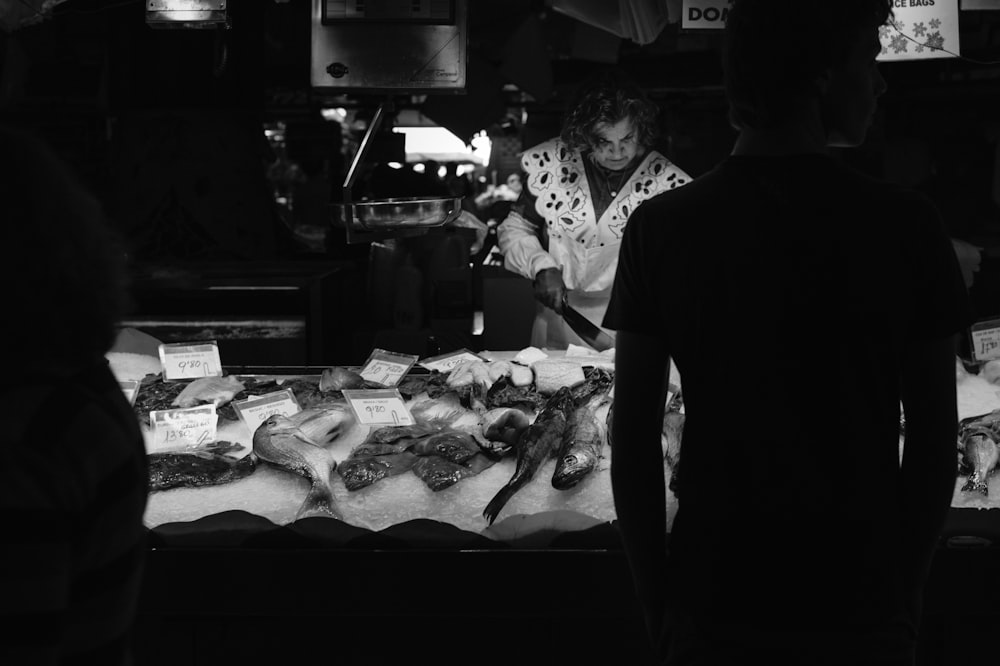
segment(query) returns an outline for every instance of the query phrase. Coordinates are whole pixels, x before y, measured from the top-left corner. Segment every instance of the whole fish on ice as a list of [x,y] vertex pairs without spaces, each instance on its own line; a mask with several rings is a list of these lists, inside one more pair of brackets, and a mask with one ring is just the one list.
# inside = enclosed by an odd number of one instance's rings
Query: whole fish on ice
[[555,468],[551,482],[553,487],[559,490],[566,490],[578,484],[584,477],[595,469],[603,455],[603,450],[607,437],[606,421],[597,417],[597,411],[610,400],[605,392],[597,392],[572,412],[562,435]]
[[511,478],[489,502],[483,512],[484,517],[492,524],[500,512],[513,495],[532,479],[536,471],[558,446],[567,422],[567,413],[574,407],[574,398],[568,387],[562,387],[549,398],[533,423],[523,431],[516,445],[516,461],[515,472]]
[[152,453],[147,456],[151,492],[165,490],[177,487],[198,487],[224,484],[249,476],[256,468],[257,456],[251,452],[240,459],[226,454],[245,448],[241,445],[219,440],[207,446],[185,451],[175,451]]
[[997,442],[997,433],[987,428],[972,428],[963,435],[960,443],[962,472],[969,475],[961,490],[967,492],[978,492],[988,497],[988,479],[996,469],[1000,460],[1000,447]]
[[253,451],[260,459],[304,477],[311,483],[309,493],[296,514],[296,519],[311,515],[324,515],[341,519],[335,504],[329,477],[337,466],[329,448],[344,429],[354,424],[354,417],[346,403],[328,403],[322,408],[304,410],[289,417],[275,415],[262,422],[253,435]]

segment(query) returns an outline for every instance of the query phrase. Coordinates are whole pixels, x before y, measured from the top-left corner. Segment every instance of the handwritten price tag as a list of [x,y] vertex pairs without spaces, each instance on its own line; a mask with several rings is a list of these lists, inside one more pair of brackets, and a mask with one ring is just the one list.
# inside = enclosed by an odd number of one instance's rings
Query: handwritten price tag
[[979,361],[986,361],[1000,358],[1000,320],[990,320],[989,321],[977,322],[970,329],[973,358]]
[[124,380],[119,382],[121,388],[130,405],[134,405],[140,384],[140,382],[136,380]]
[[218,418],[215,404],[208,404],[186,409],[156,410],[150,412],[150,422],[152,427],[155,449],[192,448],[215,442]]
[[366,380],[377,382],[387,386],[395,386],[417,361],[417,356],[398,354],[380,349],[374,349],[359,374]]
[[360,424],[370,426],[380,426],[413,425],[415,422],[397,389],[378,389],[376,390],[344,390],[343,393]]
[[251,433],[255,432],[262,422],[275,415],[291,416],[299,412],[301,408],[290,388],[234,402],[234,407],[240,417],[248,427]]
[[165,380],[187,379],[222,375],[222,367],[217,343],[212,341],[206,343],[188,344],[182,343],[160,344],[159,349],[159,354],[163,370],[163,376]]
[[459,363],[463,361],[484,361],[482,357],[466,349],[462,349],[450,353],[425,359],[419,362],[421,366],[430,370],[436,370],[440,372],[449,372]]

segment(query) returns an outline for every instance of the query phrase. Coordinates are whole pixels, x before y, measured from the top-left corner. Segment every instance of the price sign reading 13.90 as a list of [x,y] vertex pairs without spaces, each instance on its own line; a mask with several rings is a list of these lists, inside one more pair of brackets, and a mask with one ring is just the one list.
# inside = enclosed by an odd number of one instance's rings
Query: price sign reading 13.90
[[375,390],[344,390],[343,394],[354,412],[360,424],[370,426],[384,426],[413,425],[415,422],[408,410],[398,389],[377,389]]

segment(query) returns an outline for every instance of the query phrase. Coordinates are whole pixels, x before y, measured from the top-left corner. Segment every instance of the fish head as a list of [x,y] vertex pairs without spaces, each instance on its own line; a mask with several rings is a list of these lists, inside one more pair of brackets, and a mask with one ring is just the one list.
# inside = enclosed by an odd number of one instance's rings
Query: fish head
[[565,455],[558,461],[556,469],[552,479],[552,484],[556,489],[563,490],[573,487],[596,466],[596,459],[590,456],[578,453],[570,453]]
[[258,428],[258,430],[263,429],[271,433],[277,433],[285,431],[291,431],[297,427],[291,419],[284,415],[276,414],[267,418]]

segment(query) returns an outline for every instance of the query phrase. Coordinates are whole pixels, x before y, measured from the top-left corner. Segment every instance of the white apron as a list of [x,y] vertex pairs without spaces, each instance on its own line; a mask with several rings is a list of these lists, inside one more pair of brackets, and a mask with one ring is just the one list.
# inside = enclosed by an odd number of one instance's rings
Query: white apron
[[[641,202],[663,192],[687,183],[691,179],[659,152],[650,151],[624,184],[601,217],[597,218],[581,154],[571,150],[559,139],[553,139],[528,150],[522,155],[521,164],[527,176],[525,185],[536,198],[535,209],[546,222],[547,251],[561,267],[563,280],[568,290],[569,303],[595,324],[600,325],[607,307],[616,271],[622,233],[630,215]],[[532,335],[532,345],[540,348],[565,349],[568,343],[584,344],[554,311],[538,303]]]

